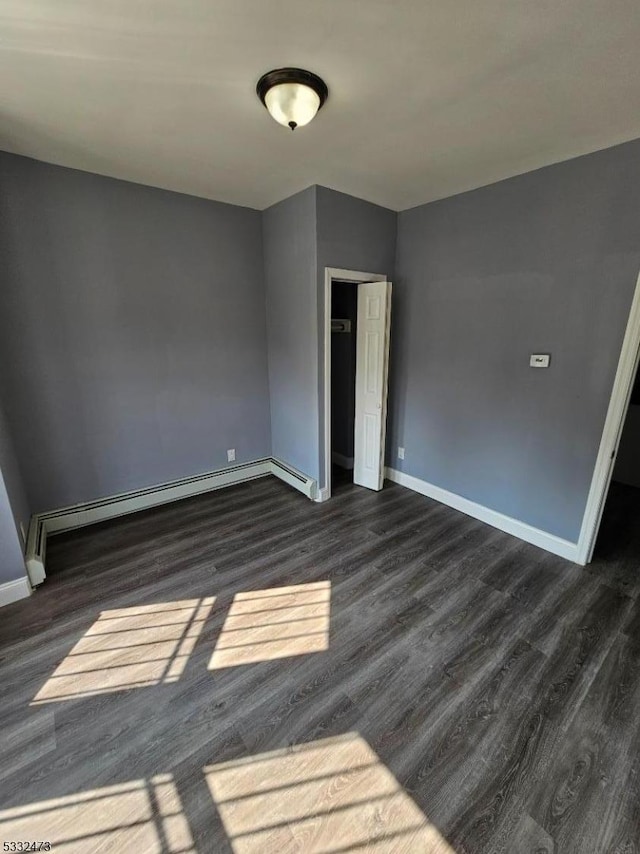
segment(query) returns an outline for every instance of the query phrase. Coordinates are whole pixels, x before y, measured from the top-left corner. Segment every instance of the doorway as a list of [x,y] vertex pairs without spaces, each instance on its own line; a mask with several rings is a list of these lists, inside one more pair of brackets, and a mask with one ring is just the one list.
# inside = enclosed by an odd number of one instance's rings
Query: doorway
[[623,424],[609,488],[605,501],[601,524],[596,541],[593,559],[615,560],[629,554],[640,555],[640,372],[636,372],[635,381],[632,390],[629,404]]
[[[618,471],[617,477],[627,477],[628,455],[634,442],[633,435],[638,413],[633,407],[637,407],[638,393],[638,365],[640,358],[640,274],[637,281],[626,329],[600,445],[577,546],[577,562],[586,566],[592,560],[603,520],[604,511],[610,499],[614,501],[619,489],[609,490]],[[629,432],[624,444],[629,446],[629,450],[624,449],[624,459],[619,462],[624,432],[629,421]]]
[[386,425],[391,294],[391,284],[384,275],[325,268],[324,328],[324,375],[323,418],[324,484],[317,500],[327,500],[331,495],[333,467],[337,463],[337,475],[342,480],[378,491],[383,487]]
[[358,297],[357,284],[334,281],[332,285],[331,305],[331,464],[332,485],[334,489],[340,485],[353,484],[355,436],[356,371],[357,349],[357,313]]

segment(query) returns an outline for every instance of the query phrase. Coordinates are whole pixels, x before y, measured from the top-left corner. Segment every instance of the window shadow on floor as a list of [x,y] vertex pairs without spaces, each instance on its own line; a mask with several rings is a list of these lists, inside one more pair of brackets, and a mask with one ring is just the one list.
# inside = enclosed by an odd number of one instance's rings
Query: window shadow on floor
[[376,852],[419,851],[423,854],[456,854],[363,738],[355,731],[343,735],[189,769],[185,768],[73,793],[0,811],[0,840],[46,840],[54,851],[83,852],[101,849],[147,852],[151,854],[193,854],[214,851],[218,854],[258,854],[269,851],[339,854],[350,851]]

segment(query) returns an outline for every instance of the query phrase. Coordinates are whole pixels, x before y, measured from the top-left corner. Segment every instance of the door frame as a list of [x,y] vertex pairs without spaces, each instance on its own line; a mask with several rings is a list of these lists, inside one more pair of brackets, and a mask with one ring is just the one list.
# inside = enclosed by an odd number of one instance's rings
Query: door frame
[[639,273],[628,319],[596,462],[577,546],[577,562],[584,565],[588,564],[592,558],[613,473],[616,458],[640,358],[640,275]]
[[322,427],[321,445],[324,449],[324,482],[318,493],[317,501],[325,501],[331,497],[331,481],[332,449],[331,422],[331,299],[333,282],[347,283],[357,285],[363,283],[385,281],[389,280],[387,274],[377,274],[331,267],[325,267],[324,304],[324,314],[323,321],[324,331],[322,347],[324,352],[321,362],[324,373],[324,381],[322,385],[324,401],[324,415]]

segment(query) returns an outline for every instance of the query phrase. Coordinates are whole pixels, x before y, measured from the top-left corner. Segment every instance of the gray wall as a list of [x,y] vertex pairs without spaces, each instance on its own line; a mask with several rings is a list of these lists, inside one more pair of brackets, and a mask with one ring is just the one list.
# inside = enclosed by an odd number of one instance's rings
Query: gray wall
[[28,529],[31,513],[20,465],[4,408],[0,401],[0,475],[3,479],[12,509],[12,514],[16,530],[21,537],[20,527],[21,523],[27,531]]
[[[636,141],[399,214],[398,245],[393,321],[389,464],[410,474],[551,533],[575,542],[579,533],[640,262],[640,142]],[[529,353],[551,352],[550,370],[529,369]],[[399,444],[407,449],[404,462],[396,458]]]
[[20,578],[25,576],[25,566],[21,544],[15,526],[11,506],[3,478],[0,472],[0,584]]
[[316,479],[319,475],[317,449],[318,445],[317,355],[316,243],[316,188],[312,187],[263,211],[263,236],[267,306],[269,379],[271,406],[272,454]]
[[324,464],[324,448],[319,446],[324,414],[322,400],[324,389],[323,363],[324,271],[326,266],[375,272],[392,273],[396,238],[396,213],[325,187],[314,186],[266,210],[263,214],[263,235],[268,326],[269,374],[272,420],[272,444],[274,456],[287,461],[307,474],[321,481]]
[[322,287],[322,300],[324,291],[324,268],[328,266],[374,273],[393,274],[396,248],[397,214],[391,210],[334,190],[319,186],[316,188],[317,200],[318,271]]
[[[317,287],[318,291],[317,326],[317,344],[320,369],[318,373],[318,396],[322,402],[324,394],[324,377],[322,351],[324,344],[324,285],[325,267],[348,269],[371,273],[387,274],[393,280],[396,249],[397,214],[390,210],[339,192],[317,186]],[[321,436],[325,409],[321,404],[318,415],[320,420],[318,432]],[[324,446],[318,448],[320,470],[324,471]]]
[[258,211],[203,200],[53,166],[0,153],[0,247],[4,278],[0,296],[0,390],[21,463],[31,508],[39,511],[226,466],[226,448],[236,448],[238,462],[270,455],[270,435],[261,221]]
[[351,320],[351,333],[332,333],[331,340],[331,411],[332,451],[350,459],[354,456],[355,402],[355,387],[357,344],[357,285],[335,282],[332,289],[332,318]]
[[25,576],[25,567],[22,555],[22,542],[19,525],[21,521],[27,531],[30,517],[30,512],[13,443],[2,407],[0,405],[0,584],[21,577]]
[[[569,540],[577,538],[640,261],[640,142],[633,142],[399,214],[323,187],[313,187],[262,212],[191,198],[0,154],[0,244],[5,280],[0,291],[0,391],[26,487],[25,500],[17,464],[5,461],[3,473],[16,517],[225,465],[227,447],[236,447],[238,461],[274,454],[317,479],[324,466],[321,427],[324,268],[328,266],[388,274],[394,281],[388,463],[408,473]],[[534,371],[527,366],[531,352],[552,352],[551,369]],[[395,457],[398,444],[407,449],[404,463]]]

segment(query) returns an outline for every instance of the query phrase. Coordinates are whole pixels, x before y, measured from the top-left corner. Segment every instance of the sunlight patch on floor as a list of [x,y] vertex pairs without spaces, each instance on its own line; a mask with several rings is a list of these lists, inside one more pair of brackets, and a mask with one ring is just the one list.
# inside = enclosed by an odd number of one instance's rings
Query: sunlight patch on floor
[[34,698],[33,704],[92,696],[136,687],[153,686],[177,681],[181,675],[215,601],[214,597],[209,597],[103,611],[98,619],[75,645]]
[[328,650],[331,587],[329,580],[291,586],[244,592],[235,595],[209,664],[209,669],[216,669],[320,652]]
[[147,780],[134,781],[0,811],[0,840],[45,840],[51,843],[51,851],[67,854],[82,854],[98,850],[147,852],[151,854],[189,854],[196,851],[175,784],[170,774],[161,774]]
[[257,854],[264,851],[339,852],[419,852],[423,854],[455,854],[454,850],[408,795],[363,738],[356,733],[342,735],[204,768],[207,782],[235,854]]

